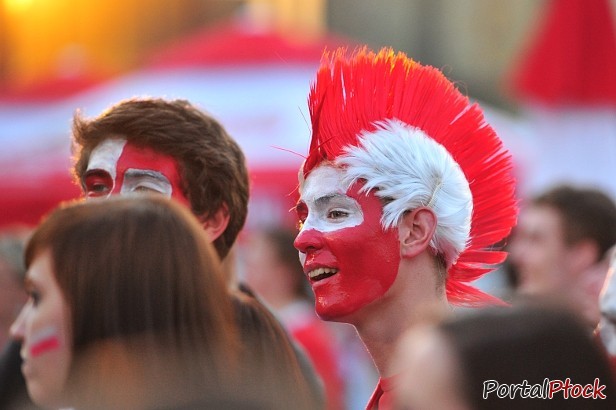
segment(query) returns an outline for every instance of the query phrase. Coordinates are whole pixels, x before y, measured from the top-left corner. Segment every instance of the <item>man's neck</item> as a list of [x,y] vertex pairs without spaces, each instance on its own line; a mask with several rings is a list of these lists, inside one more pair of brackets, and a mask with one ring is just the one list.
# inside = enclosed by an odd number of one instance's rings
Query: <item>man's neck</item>
[[450,314],[451,310],[446,298],[445,290],[437,291],[437,286],[435,281],[436,273],[424,270],[425,274],[401,270],[393,286],[382,298],[363,308],[352,322],[373,360],[381,377],[388,377],[392,375],[388,370],[388,363],[402,335],[415,324],[429,322]]

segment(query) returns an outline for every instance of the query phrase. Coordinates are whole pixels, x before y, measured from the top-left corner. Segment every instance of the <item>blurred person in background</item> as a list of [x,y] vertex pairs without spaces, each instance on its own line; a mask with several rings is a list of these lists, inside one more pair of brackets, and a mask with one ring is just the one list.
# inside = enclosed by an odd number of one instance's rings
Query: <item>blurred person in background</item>
[[34,408],[28,403],[26,386],[20,369],[21,363],[19,352],[20,347],[18,343],[8,342],[10,326],[16,318],[27,299],[23,283],[26,271],[24,260],[25,243],[31,232],[29,228],[5,231],[0,236],[0,408],[6,403],[2,397],[11,395],[19,404],[21,409]]
[[[238,145],[219,122],[185,100],[168,100],[157,98],[134,98],[121,101],[94,118],[86,118],[77,111],[73,121],[73,137],[75,153],[75,163],[73,171],[77,183],[82,187],[85,198],[106,198],[116,194],[122,195],[139,192],[156,193],[175,200],[188,207],[200,221],[207,237],[213,244],[220,258],[224,261],[246,220],[249,189],[248,174],[244,156]],[[0,407],[4,403],[10,403],[13,391],[0,387]],[[234,291],[239,291],[236,278],[230,269],[226,269],[228,286]],[[305,378],[314,377],[314,371],[303,365]],[[12,348],[13,356],[18,349]]]
[[312,294],[306,283],[301,267],[298,263],[297,252],[292,244],[296,233],[284,228],[272,228],[251,232],[244,248],[246,273],[245,278],[246,284],[272,311],[292,336],[307,353],[323,383],[325,389],[327,402],[326,408],[330,410],[339,410],[344,408],[344,383],[342,378],[340,361],[341,355],[336,329],[319,320],[314,311]]
[[11,328],[12,337],[22,342],[23,371],[30,397],[37,405],[47,408],[162,408],[187,404],[218,393],[223,397],[233,397],[237,390],[225,391],[241,371],[237,368],[240,345],[231,297],[227,290],[218,257],[195,218],[185,207],[157,196],[136,198],[119,197],[103,201],[83,202],[64,206],[51,213],[35,231],[26,248],[26,287],[29,299]]
[[347,58],[345,50],[339,49],[325,55],[309,94],[312,135],[309,153],[300,171],[299,200],[296,209],[301,228],[295,242],[305,274],[315,295],[315,310],[322,320],[353,324],[378,369],[380,379],[368,404],[370,410],[391,408],[394,371],[389,367],[394,348],[404,332],[423,319],[426,310],[436,310],[445,314],[452,312],[450,304],[472,306],[501,302],[467,284],[489,271],[505,259],[506,254],[491,247],[509,234],[517,215],[511,157],[493,130],[486,122],[478,105],[470,103],[439,70],[414,62],[404,54],[385,48],[376,53],[363,48]]
[[615,378],[616,376],[616,245],[609,250],[607,258],[609,261],[609,266],[603,287],[600,294],[599,304],[601,317],[596,332],[599,337],[601,342],[605,348],[610,358],[610,363]]
[[523,206],[517,226],[512,235],[508,248],[510,252],[509,262],[516,276],[517,287],[515,292],[519,295],[536,298],[546,298],[563,303],[575,312],[583,316],[591,329],[595,328],[599,320],[599,312],[598,307],[599,295],[607,270],[605,257],[609,248],[616,244],[616,205],[606,193],[594,188],[560,185],[539,194]]
[[8,231],[0,233],[0,347],[5,345],[8,339],[8,333],[10,325],[15,319],[21,308],[26,301],[26,297],[23,286],[23,281],[25,274],[25,267],[23,261],[23,255],[26,238],[30,230],[19,231]]
[[[613,409],[616,402],[616,388],[604,353],[586,329],[586,324],[568,310],[534,304],[522,304],[509,308],[490,308],[466,312],[462,316],[416,327],[405,334],[397,348],[393,363],[399,370],[397,380],[395,409],[430,410],[498,410],[517,409],[540,410]],[[554,383],[553,398],[547,398],[547,383]],[[566,397],[564,384],[568,380],[579,387],[570,388]],[[585,394],[593,390],[589,397],[580,397],[579,386],[587,387]],[[523,386],[516,390],[515,385]]]

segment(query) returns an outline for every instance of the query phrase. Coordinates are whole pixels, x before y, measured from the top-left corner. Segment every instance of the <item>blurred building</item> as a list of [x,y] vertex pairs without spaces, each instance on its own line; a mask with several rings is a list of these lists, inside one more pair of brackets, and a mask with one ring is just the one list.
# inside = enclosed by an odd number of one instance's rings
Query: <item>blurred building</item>
[[527,37],[544,1],[528,0],[509,1],[505,0],[387,0],[376,2],[369,0],[179,0],[171,2],[162,0],[127,0],[119,3],[102,0],[0,0],[0,91],[13,92],[40,85],[53,79],[80,81],[104,79],[138,67],[149,53],[163,44],[205,26],[212,25],[250,7],[257,18],[268,21],[277,29],[293,35],[300,33],[316,33],[326,30],[349,36],[374,47],[389,45],[406,52],[423,63],[443,68],[447,74],[468,89],[470,95],[497,104],[506,105],[499,84],[517,50]]

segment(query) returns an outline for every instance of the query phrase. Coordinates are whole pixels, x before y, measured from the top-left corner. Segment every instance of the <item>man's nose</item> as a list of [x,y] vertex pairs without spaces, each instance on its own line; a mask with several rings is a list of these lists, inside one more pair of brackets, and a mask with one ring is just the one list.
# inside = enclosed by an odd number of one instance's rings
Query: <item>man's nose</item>
[[296,249],[303,253],[306,253],[311,250],[320,249],[323,245],[323,235],[321,232],[314,229],[309,229],[300,231],[295,240],[294,245]]

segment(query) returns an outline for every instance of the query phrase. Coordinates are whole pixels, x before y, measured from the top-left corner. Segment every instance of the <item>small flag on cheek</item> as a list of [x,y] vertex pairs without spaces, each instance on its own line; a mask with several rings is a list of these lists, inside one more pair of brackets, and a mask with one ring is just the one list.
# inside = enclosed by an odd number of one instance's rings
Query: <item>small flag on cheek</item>
[[32,357],[36,357],[40,355],[56,349],[60,347],[60,342],[55,327],[48,327],[36,333],[33,337],[32,342],[30,345],[30,353]]

